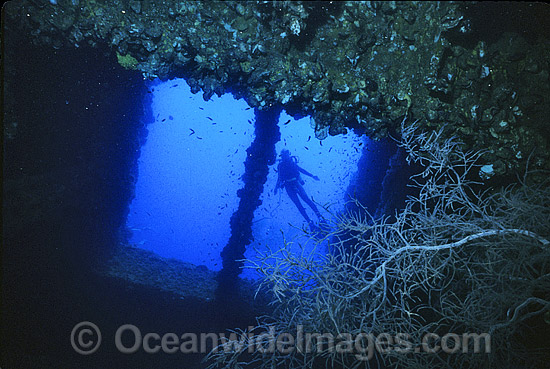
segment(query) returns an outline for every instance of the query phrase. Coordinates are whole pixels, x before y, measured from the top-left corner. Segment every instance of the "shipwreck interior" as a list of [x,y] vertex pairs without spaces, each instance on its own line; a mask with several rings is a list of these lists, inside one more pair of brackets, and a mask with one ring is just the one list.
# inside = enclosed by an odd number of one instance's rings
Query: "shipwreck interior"
[[[258,317],[275,308],[261,292],[257,294],[257,275],[246,269],[245,257],[305,232],[308,224],[285,193],[274,194],[280,153],[287,148],[318,180],[305,176],[305,187],[326,217],[349,211],[390,218],[416,190],[409,186],[411,176],[420,171],[397,145],[400,121],[413,116],[425,133],[446,127],[471,150],[487,149],[487,160],[475,180],[483,179],[487,188],[513,183],[527,162],[542,173],[549,165],[547,112],[550,106],[548,87],[548,41],[538,37],[540,28],[507,18],[516,8],[506,4],[504,14],[484,3],[459,6],[453,3],[417,5],[433,17],[420,18],[416,5],[366,2],[359,11],[349,4],[287,2],[281,9],[264,1],[248,9],[238,2],[190,2],[173,9],[148,1],[59,1],[22,1],[2,25],[3,135],[1,314],[1,368],[203,368],[205,352],[183,355],[123,354],[111,342],[92,355],[80,355],[68,339],[76,323],[88,321],[99,325],[104,340],[112,340],[118,327],[136,323],[142,332],[220,332],[255,325]],[[170,26],[163,31],[154,21],[138,30],[145,9]],[[271,45],[255,40],[259,29],[275,34]],[[192,26],[199,10],[206,15],[198,32]],[[490,23],[475,18],[482,12],[495,15]],[[174,27],[193,29],[183,39]],[[522,14],[534,15],[540,7],[525,8]],[[545,347],[541,333],[535,346]],[[225,44],[240,41],[242,48]]]
[[[176,118],[156,117],[153,110],[154,89],[162,89],[162,82],[145,82],[140,73],[122,68],[108,50],[83,46],[72,51],[37,46],[23,36],[9,38],[4,66],[6,87],[5,106],[17,122],[13,135],[4,138],[3,229],[3,339],[6,344],[2,348],[6,363],[35,365],[38,357],[44,367],[61,364],[59,358],[72,365],[95,368],[102,363],[119,363],[121,367],[159,365],[159,359],[148,355],[127,357],[113,350],[86,358],[74,352],[66,336],[76,322],[93,321],[105,328],[104,336],[115,334],[108,329],[130,322],[140,322],[140,329],[164,327],[167,331],[196,332],[221,331],[254,323],[255,316],[269,307],[252,299],[250,294],[236,307],[232,297],[240,291],[237,281],[246,244],[263,242],[262,236],[251,237],[253,218],[269,169],[276,161],[275,145],[292,148],[293,135],[302,134],[297,142],[311,141],[311,148],[325,151],[331,162],[354,156],[340,166],[331,166],[337,181],[325,187],[339,192],[343,201],[346,193],[358,197],[373,214],[380,204],[384,179],[404,188],[407,173],[403,159],[390,161],[398,149],[391,140],[365,142],[359,135],[329,137],[324,144],[314,139],[306,117],[299,122],[277,110],[267,113],[254,112],[242,100],[238,110],[248,114],[234,119],[242,124],[244,140],[236,151],[242,151],[240,162],[231,145],[231,158],[242,173],[230,175],[241,179],[227,201],[233,201],[233,207],[222,220],[231,236],[220,257],[220,249],[209,250],[222,265],[209,264],[207,268],[218,272],[218,277],[209,272],[201,284],[222,284],[216,289],[183,295],[158,286],[132,281],[127,274],[103,273],[119,246],[139,242],[134,233],[144,232],[137,213],[131,216],[131,205],[136,196],[138,161],[150,130]],[[222,116],[217,127],[229,130],[234,123],[223,108],[209,110]],[[207,263],[168,253],[164,255],[193,263],[195,268]],[[147,257],[129,260],[135,270],[142,269]],[[192,122],[199,135],[204,133],[199,124],[213,124],[210,120]],[[197,365],[202,355],[185,356],[190,365]],[[134,204],[144,217],[153,210]],[[259,161],[249,163],[246,153],[254,152]],[[157,182],[150,186],[160,192],[170,192]],[[239,207],[237,190],[241,199],[249,199],[250,204]],[[389,205],[393,210],[403,201],[405,194],[401,197]],[[271,208],[262,209],[264,213],[273,212],[277,198],[273,197]],[[259,183],[255,174],[259,167],[264,171]],[[195,175],[211,176],[208,167]],[[200,102],[205,103],[201,96],[187,93]],[[177,82],[167,81],[164,88],[169,89]],[[298,131],[285,133],[292,127],[298,127]],[[211,314],[208,319],[196,319],[200,316]],[[192,109],[190,104],[182,107],[183,111]],[[273,192],[272,182],[265,192]],[[185,136],[189,138],[189,128],[185,127]],[[15,42],[26,47],[11,47]],[[157,252],[162,253],[162,238]],[[184,209],[179,209],[182,216],[187,216]],[[199,155],[186,160],[199,160]],[[223,140],[213,142],[218,147]]]

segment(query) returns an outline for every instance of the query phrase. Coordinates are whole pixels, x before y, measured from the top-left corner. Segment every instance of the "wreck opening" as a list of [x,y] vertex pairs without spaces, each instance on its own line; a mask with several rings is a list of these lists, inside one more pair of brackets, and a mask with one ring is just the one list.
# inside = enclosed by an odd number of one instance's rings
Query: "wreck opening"
[[[177,259],[218,272],[223,264],[220,253],[234,232],[243,232],[242,227],[234,228],[243,222],[231,220],[241,201],[247,201],[241,190],[247,179],[254,181],[260,169],[252,166],[247,177],[244,164],[247,157],[257,156],[271,147],[274,153],[268,163],[267,176],[258,193],[259,198],[247,216],[250,220],[250,245],[240,257],[254,257],[254,252],[283,242],[282,231],[287,238],[295,237],[301,228],[308,225],[284,190],[275,195],[274,191],[277,180],[277,166],[283,149],[290,150],[302,167],[320,178],[319,182],[305,176],[307,192],[327,217],[342,211],[350,198],[346,190],[354,177],[360,157],[373,143],[364,136],[352,131],[345,135],[327,137],[322,141],[314,137],[311,117],[295,119],[283,112],[274,115],[277,132],[271,133],[262,138],[255,154],[249,148],[256,137],[255,124],[269,124],[258,122],[253,110],[242,100],[236,100],[228,94],[205,101],[199,94],[193,94],[184,79],[175,79],[164,82],[156,81],[148,83],[152,122],[148,126],[148,133],[139,158],[134,199],[131,203],[124,232],[129,244],[153,252],[162,257]],[[243,277],[258,278],[252,271],[245,269]]]
[[184,79],[175,79],[164,82],[156,81],[149,83],[153,121],[148,127],[148,135],[138,160],[138,174],[134,199],[131,204],[127,222],[129,243],[154,252],[162,257],[179,259],[196,265],[203,265],[217,272],[221,267],[219,252],[229,237],[229,218],[238,206],[237,192],[241,187],[247,148],[250,144],[253,136],[253,112],[243,100],[236,100],[227,94],[219,98],[215,97],[205,102],[199,94],[192,94]]

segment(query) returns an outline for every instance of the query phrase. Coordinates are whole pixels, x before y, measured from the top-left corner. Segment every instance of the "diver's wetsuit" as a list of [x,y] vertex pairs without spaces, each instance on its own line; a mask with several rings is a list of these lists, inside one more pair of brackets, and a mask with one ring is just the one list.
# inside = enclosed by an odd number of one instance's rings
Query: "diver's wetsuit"
[[312,223],[312,222],[305,210],[298,197],[299,196],[311,207],[319,219],[321,219],[321,215],[316,206],[306,193],[302,185],[304,182],[300,176],[300,172],[312,177],[314,176],[302,168],[298,166],[294,160],[290,157],[283,157],[283,158],[278,167],[278,172],[279,176],[276,188],[285,187],[288,194],[291,199],[295,204],[299,211],[308,223]]

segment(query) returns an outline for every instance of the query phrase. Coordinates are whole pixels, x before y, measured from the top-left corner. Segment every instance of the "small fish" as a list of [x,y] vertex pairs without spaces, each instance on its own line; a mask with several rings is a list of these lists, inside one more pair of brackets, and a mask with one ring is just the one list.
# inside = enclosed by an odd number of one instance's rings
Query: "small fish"
[[331,152],[332,148],[333,147],[330,147],[328,152]]
[[320,139],[319,144],[320,142],[320,146],[322,146],[322,141]]
[[204,110],[204,108],[203,107],[199,107],[200,110]]
[[161,122],[165,122],[166,120],[166,118],[164,118],[164,120],[163,118]]
[[291,120],[290,119],[288,120],[283,124],[285,125],[289,124]]
[[190,136],[196,133],[195,132],[193,129],[189,128],[189,130],[192,132],[188,135]]
[[177,84],[174,85],[170,87],[172,88],[173,87],[177,87],[179,85]]
[[203,140],[202,139],[202,137],[198,137],[197,135],[197,139]]
[[251,124],[252,124],[252,122],[249,118],[248,123]]
[[235,155],[238,151],[238,150],[237,148],[236,151],[234,153]]
[[303,147],[307,150],[308,150],[310,149],[306,146]]
[[361,141],[358,145],[358,146],[362,146],[363,144]]
[[212,121],[214,120],[212,118],[207,116],[206,118]]
[[309,136],[306,142],[309,142],[311,138],[311,136]]
[[252,107],[249,107],[245,108],[245,110],[250,110],[251,108]]
[[360,151],[356,148],[354,148],[356,152],[358,152]]

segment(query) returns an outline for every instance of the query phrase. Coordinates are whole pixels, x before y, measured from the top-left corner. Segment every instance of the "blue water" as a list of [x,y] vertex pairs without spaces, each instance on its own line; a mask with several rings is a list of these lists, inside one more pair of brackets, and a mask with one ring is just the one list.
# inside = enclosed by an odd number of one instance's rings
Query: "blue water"
[[[164,257],[175,258],[198,265],[204,265],[216,271],[221,269],[220,253],[230,237],[229,219],[238,206],[237,192],[243,185],[244,162],[247,148],[254,138],[254,111],[242,100],[236,100],[230,94],[204,101],[201,94],[193,95],[184,79],[178,79],[165,82],[150,82],[154,122],[148,126],[149,133],[138,163],[139,173],[134,198],[126,224],[132,232],[130,243]],[[299,165],[321,179],[316,181],[302,174],[305,190],[320,207],[329,207],[330,211],[320,210],[327,217],[342,210],[346,200],[345,191],[357,166],[363,144],[368,146],[368,139],[351,133],[325,139],[321,142],[314,137],[310,117],[295,120],[283,112],[279,121],[281,140],[276,144],[277,155],[284,147],[299,159]],[[254,258],[254,249],[265,250],[266,245],[276,250],[283,243],[283,236],[291,240],[302,233],[297,229],[306,226],[306,222],[284,190],[275,195],[273,191],[277,180],[276,162],[271,168],[261,196],[262,204],[255,212],[253,227],[254,242],[247,247],[246,258]],[[242,276],[253,277],[252,271],[246,269]],[[311,218],[315,219],[313,212],[305,205]]]

